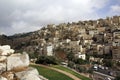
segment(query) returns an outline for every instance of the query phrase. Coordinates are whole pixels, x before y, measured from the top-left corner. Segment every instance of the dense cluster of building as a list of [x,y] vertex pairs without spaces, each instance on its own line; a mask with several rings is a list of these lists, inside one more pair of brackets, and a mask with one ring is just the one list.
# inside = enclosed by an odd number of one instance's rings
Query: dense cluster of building
[[32,51],[36,50],[40,55],[43,54],[47,54],[48,56],[52,56],[55,54],[54,51],[59,48],[64,49],[64,51],[71,52],[75,53],[79,57],[83,59],[85,59],[85,55],[88,54],[92,54],[90,55],[96,54],[100,55],[107,54],[112,54],[112,58],[116,60],[120,60],[120,53],[119,55],[120,49],[120,16],[115,16],[111,17],[108,17],[105,19],[92,20],[86,21],[81,21],[74,23],[65,23],[57,25],[51,24],[53,25],[48,25],[40,30],[33,33],[31,37],[32,42],[31,44],[35,45],[34,50],[31,49],[31,46],[27,47],[27,51],[31,50]]

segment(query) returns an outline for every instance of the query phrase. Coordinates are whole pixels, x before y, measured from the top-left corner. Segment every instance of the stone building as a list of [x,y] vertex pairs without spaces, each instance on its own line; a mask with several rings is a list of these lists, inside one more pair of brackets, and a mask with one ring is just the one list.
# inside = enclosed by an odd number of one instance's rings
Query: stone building
[[120,61],[120,46],[116,47],[114,47],[112,48],[112,52],[113,60],[117,60]]

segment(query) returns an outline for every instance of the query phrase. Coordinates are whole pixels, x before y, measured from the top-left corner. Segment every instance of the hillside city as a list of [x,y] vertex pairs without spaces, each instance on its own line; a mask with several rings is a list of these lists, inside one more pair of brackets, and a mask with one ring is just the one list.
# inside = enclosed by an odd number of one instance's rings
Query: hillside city
[[[0,44],[1,46],[6,45],[10,45],[13,50],[13,54],[15,49],[15,53],[20,53],[24,52],[27,53],[22,55],[27,55],[28,53],[31,63],[37,64],[41,64],[49,66],[54,65],[58,65],[58,64],[69,68],[74,70],[79,73],[91,79],[92,80],[120,80],[120,16],[114,16],[112,17],[107,17],[104,19],[82,21],[67,23],[63,23],[56,25],[54,24],[50,24],[44,27],[43,27],[39,30],[33,32],[17,34],[11,36],[3,35],[5,34],[0,35]],[[1,50],[4,49],[0,47],[0,63],[1,61],[2,63],[1,56],[2,53]],[[11,55],[7,54],[4,54],[3,52],[3,55],[7,55],[7,57]],[[25,66],[26,66],[30,65],[27,62]],[[41,80],[48,80],[44,78],[42,79],[41,77]],[[1,62],[0,64],[0,70],[2,69],[1,67]],[[88,80],[86,79],[80,79],[83,80]],[[19,80],[23,80],[22,78]],[[7,66],[10,67],[10,65]],[[8,60],[10,59],[9,57]],[[2,72],[1,70],[0,73]],[[38,80],[40,79],[35,79]]]

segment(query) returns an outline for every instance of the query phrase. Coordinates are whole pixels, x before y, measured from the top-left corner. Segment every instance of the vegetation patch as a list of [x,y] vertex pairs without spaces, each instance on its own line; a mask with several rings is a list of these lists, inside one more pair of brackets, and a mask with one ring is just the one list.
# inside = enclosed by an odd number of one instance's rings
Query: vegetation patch
[[79,78],[82,80],[93,80],[91,79],[81,75],[76,72],[74,72],[74,71],[62,66],[58,65],[53,65],[55,66],[51,66],[53,67],[67,72],[70,73]]
[[29,65],[35,68],[39,71],[39,74],[45,77],[50,80],[73,80],[73,79],[64,74],[61,73],[47,68],[35,65]]
[[54,65],[58,64],[58,62],[56,58],[52,56],[40,56],[36,62],[38,64],[46,64],[44,65],[49,64],[56,64]]

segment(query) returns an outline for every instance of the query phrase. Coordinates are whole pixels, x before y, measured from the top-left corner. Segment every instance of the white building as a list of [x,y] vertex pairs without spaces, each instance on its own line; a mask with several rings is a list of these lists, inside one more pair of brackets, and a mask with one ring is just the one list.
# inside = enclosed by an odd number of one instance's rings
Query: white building
[[66,39],[66,43],[69,43],[71,40],[70,39]]
[[94,35],[100,33],[96,30],[89,30],[89,35],[94,36]]
[[116,32],[115,33],[114,31],[113,36],[115,39],[120,39],[120,31]]
[[47,56],[53,56],[53,46],[51,45],[49,46],[47,46]]
[[112,46],[120,46],[120,39],[114,39],[112,44],[114,45]]
[[86,55],[85,54],[81,54],[79,51],[79,53],[75,55],[75,56],[84,60],[86,60]]

